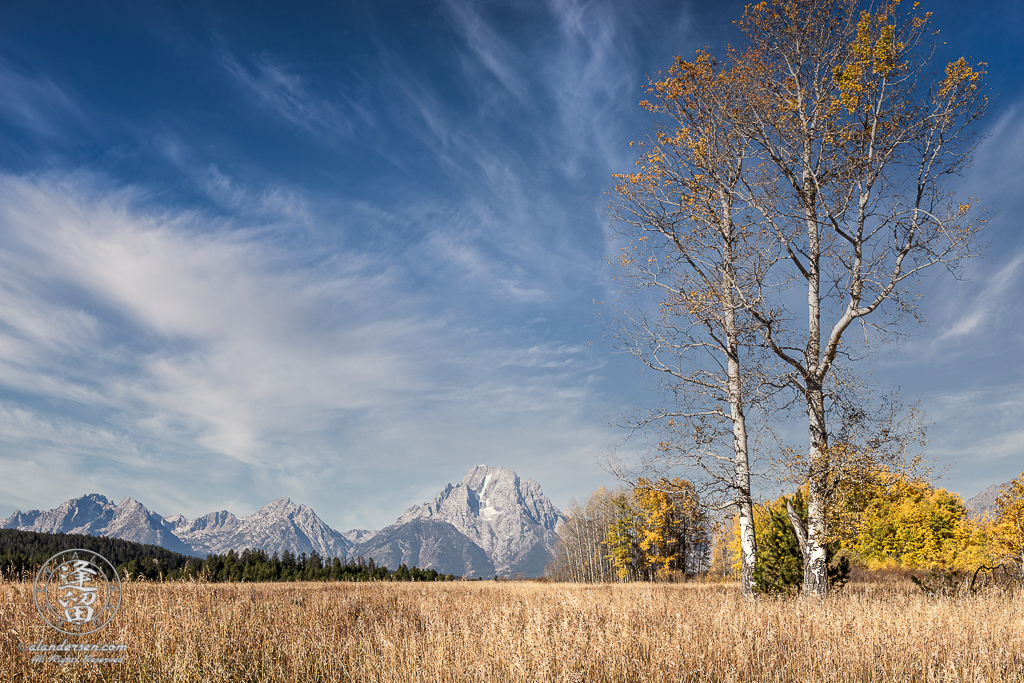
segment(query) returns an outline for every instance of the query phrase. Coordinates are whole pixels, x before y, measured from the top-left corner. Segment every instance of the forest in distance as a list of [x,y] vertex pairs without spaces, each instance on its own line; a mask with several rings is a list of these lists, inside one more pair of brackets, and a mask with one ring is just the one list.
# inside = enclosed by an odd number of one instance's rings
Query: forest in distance
[[7,529],[0,531],[0,574],[10,579],[32,580],[45,561],[55,554],[75,547],[99,553],[115,566],[119,576],[126,580],[231,582],[342,581],[452,581],[459,577],[403,564],[394,569],[377,566],[372,558],[322,558],[316,552],[295,554],[289,551],[269,554],[259,549],[231,550],[224,555],[210,554],[205,559],[179,554],[154,545],[146,545],[120,539],[74,534],[50,534]]

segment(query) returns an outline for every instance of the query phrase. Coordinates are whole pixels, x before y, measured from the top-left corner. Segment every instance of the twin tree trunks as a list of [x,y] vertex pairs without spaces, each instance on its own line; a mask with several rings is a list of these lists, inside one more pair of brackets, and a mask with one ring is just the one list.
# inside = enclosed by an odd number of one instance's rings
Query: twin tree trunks
[[842,344],[845,332],[857,322],[884,341],[918,316],[913,288],[922,271],[935,265],[954,270],[962,259],[976,255],[976,237],[984,222],[970,200],[960,201],[947,187],[970,160],[977,139],[972,129],[988,105],[981,86],[985,66],[957,59],[933,76],[934,33],[917,3],[904,12],[893,1],[862,11],[854,0],[773,0],[747,7],[740,21],[741,47],[727,48],[721,58],[700,50],[691,62],[678,57],[664,79],[650,82],[642,106],[660,116],[661,126],[641,147],[636,173],[617,175],[615,213],[627,241],[620,259],[629,309],[615,332],[620,343],[664,379],[665,404],[629,426],[660,429],[665,433],[655,456],[660,466],[692,466],[719,496],[712,504],[738,509],[743,591],[751,596],[757,552],[753,526],[751,430],[767,429],[779,405],[803,405],[809,431],[809,448],[785,450],[792,481],[808,488],[808,523],[791,514],[804,557],[804,594],[820,597],[828,592],[827,549],[831,515],[844,485],[871,467],[906,468],[905,439],[860,390],[851,360],[869,349]]

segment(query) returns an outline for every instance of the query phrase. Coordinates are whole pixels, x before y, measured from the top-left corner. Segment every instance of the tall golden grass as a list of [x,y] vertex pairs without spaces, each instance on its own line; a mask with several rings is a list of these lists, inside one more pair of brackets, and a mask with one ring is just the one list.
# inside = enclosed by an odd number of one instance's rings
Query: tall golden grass
[[0,582],[5,597],[0,612],[0,681],[340,681],[395,682],[430,681],[571,682],[714,681],[1024,681],[1024,596],[997,592],[970,597],[930,598],[906,584],[855,584],[823,601],[792,599],[743,600],[735,584],[676,584],[580,585],[513,582],[325,584],[126,583],[121,610],[107,628],[69,642],[126,643],[129,651],[122,664],[37,664],[17,643],[61,642],[60,634],[45,626],[33,607],[31,582]]

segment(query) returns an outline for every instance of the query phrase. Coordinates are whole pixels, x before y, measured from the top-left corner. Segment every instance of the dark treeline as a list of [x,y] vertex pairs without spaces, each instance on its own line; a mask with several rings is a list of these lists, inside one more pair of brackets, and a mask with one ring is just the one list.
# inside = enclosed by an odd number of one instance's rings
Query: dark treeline
[[142,544],[118,539],[85,535],[60,533],[54,534],[40,533],[10,529],[0,529],[0,566],[6,576],[13,572],[18,576],[25,572],[34,573],[50,557],[65,550],[79,548],[99,553],[116,567],[133,561],[158,562],[169,571],[183,569],[190,560],[196,562],[196,558],[171,551],[159,546]]
[[344,561],[339,558],[323,558],[316,553],[296,555],[286,550],[279,556],[276,552],[269,555],[263,550],[246,550],[237,554],[233,550],[224,555],[209,555],[204,561],[194,557],[181,569],[166,570],[157,562],[130,562],[122,568],[125,573],[134,578],[182,580],[197,579],[215,582],[337,581],[450,581],[457,578],[450,574],[444,575],[432,569],[409,568],[404,564],[394,571],[376,566],[372,558],[365,560],[361,557]]
[[0,571],[8,578],[32,579],[42,564],[56,553],[73,548],[80,548],[98,553],[115,565],[120,576],[132,580],[203,580],[212,582],[333,581],[452,581],[456,576],[402,565],[395,571],[376,566],[373,560],[356,559],[322,558],[316,553],[296,555],[290,552],[268,554],[261,550],[230,551],[224,555],[208,555],[205,559],[179,554],[157,546],[140,544],[119,539],[71,534],[47,534],[2,528],[0,532]]

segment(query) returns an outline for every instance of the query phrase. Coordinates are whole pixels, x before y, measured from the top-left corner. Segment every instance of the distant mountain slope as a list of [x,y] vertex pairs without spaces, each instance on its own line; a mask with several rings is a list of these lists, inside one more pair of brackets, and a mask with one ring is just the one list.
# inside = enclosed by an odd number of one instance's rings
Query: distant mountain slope
[[356,555],[373,559],[377,566],[385,566],[393,569],[403,565],[433,569],[443,574],[452,574],[469,578],[481,577],[489,578],[495,575],[495,565],[483,550],[449,523],[432,520],[416,519],[385,528],[368,541],[356,546],[353,551]]
[[1006,484],[995,484],[988,487],[973,497],[964,502],[970,514],[974,517],[981,517],[987,514],[995,515],[995,502],[1001,491],[1001,488]]

